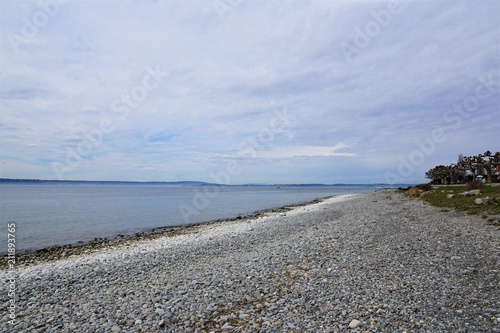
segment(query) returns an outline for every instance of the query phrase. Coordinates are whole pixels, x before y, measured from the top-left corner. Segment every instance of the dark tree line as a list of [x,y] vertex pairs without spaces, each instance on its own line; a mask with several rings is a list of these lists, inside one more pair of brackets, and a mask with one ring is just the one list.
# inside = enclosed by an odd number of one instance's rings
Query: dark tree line
[[462,183],[466,183],[473,180],[478,176],[483,176],[487,182],[498,181],[498,177],[500,176],[500,152],[492,153],[490,151],[486,151],[485,153],[474,156],[462,156],[457,163],[454,163],[447,166],[441,165],[435,167],[426,172],[425,177],[431,180],[432,183],[449,184]]

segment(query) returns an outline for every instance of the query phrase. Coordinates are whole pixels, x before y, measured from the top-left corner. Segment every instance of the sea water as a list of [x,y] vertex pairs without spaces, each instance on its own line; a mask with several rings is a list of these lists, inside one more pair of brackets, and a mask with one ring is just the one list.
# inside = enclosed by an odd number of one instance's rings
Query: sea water
[[50,185],[38,184],[0,184],[0,253],[7,253],[8,224],[15,224],[15,242],[17,251],[43,248],[49,246],[91,241],[96,238],[112,237],[150,230],[154,228],[189,224],[250,214],[260,210],[280,207],[334,195],[354,193],[371,192],[375,190],[374,186],[211,186],[178,186],[155,184],[90,184],[55,183]]

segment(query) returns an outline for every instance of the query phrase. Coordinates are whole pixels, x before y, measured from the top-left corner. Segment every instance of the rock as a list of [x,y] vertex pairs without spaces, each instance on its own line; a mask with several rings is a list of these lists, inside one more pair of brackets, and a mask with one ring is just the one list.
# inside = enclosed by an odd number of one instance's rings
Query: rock
[[142,324],[142,320],[141,319],[137,319],[136,321],[135,319],[135,325],[139,325]]
[[224,330],[230,330],[234,328],[234,327],[229,324],[231,323],[226,322],[221,328]]
[[112,332],[121,332],[121,328],[115,325],[115,327],[114,325],[111,329]]
[[449,199],[454,197],[456,195],[452,194],[448,194],[447,197]]
[[355,319],[353,319],[349,324],[349,328],[353,329],[361,326],[362,324],[359,320]]
[[474,200],[475,204],[479,205],[483,204],[483,200],[480,198],[478,198]]
[[498,200],[500,199],[497,198],[490,198],[487,200],[487,204],[490,205],[496,205],[498,204]]
[[476,189],[468,191],[474,194],[472,195],[479,195],[480,194],[480,190],[479,189]]

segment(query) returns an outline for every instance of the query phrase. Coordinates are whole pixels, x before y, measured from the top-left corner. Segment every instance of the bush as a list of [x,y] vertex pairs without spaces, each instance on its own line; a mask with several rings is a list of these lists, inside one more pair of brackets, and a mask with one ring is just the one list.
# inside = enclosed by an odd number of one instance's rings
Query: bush
[[416,186],[419,189],[423,191],[430,191],[432,189],[432,185],[428,183],[426,184],[420,184]]
[[410,197],[416,197],[420,196],[420,190],[418,188],[414,187],[413,188],[409,188],[405,193],[405,196]]
[[481,180],[474,180],[468,183],[467,184],[467,188],[468,190],[481,189],[484,184]]

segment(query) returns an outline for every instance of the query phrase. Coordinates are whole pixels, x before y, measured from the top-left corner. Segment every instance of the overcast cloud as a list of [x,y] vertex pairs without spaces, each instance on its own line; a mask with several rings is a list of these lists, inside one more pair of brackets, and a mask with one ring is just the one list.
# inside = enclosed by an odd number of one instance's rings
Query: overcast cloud
[[212,1],[64,1],[48,0],[40,2],[22,1],[1,1],[0,136],[0,178],[21,178],[156,181],[198,180],[211,182],[221,180],[231,183],[321,183],[424,182],[424,173],[433,166],[455,162],[459,153],[467,155],[500,150],[500,3],[496,1],[425,1],[397,2],[216,0]]

